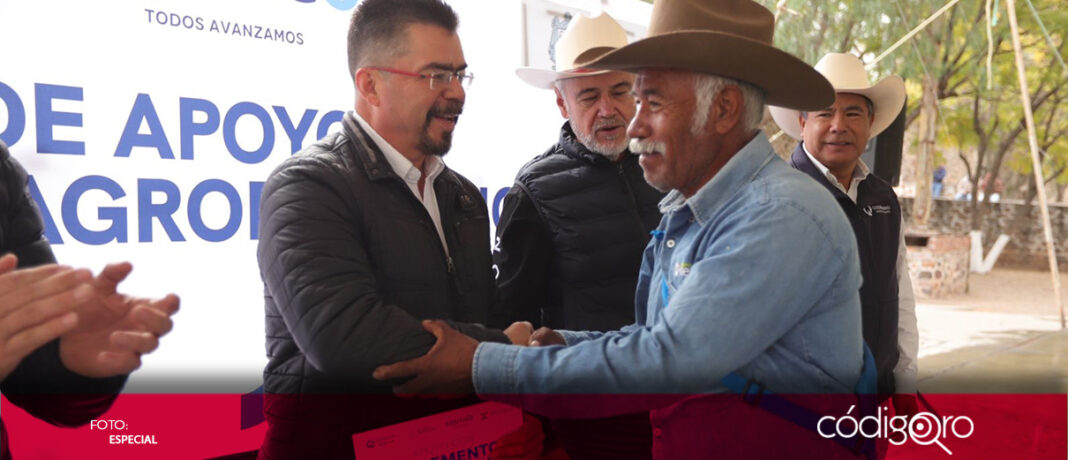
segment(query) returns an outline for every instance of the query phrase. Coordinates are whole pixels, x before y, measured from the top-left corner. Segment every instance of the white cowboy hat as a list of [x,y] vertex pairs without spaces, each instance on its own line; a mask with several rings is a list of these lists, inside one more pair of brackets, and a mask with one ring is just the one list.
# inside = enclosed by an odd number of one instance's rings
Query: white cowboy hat
[[647,37],[608,53],[587,64],[589,68],[632,71],[644,68],[673,68],[736,79],[756,86],[764,92],[767,104],[798,108],[804,110],[818,110],[834,102],[834,92],[827,80],[805,62],[773,46],[774,16],[768,9],[751,0],[656,0],[653,5]]
[[558,80],[583,76],[588,76],[606,73],[608,71],[595,71],[581,68],[580,63],[588,61],[597,56],[627,44],[626,31],[606,13],[591,18],[583,15],[575,16],[555,45],[555,70],[550,70],[527,67],[516,69],[517,76],[530,85],[544,89],[552,88],[553,83]]
[[[886,77],[874,85],[869,84],[868,74],[859,58],[851,54],[831,53],[826,55],[815,65],[815,69],[828,79],[837,93],[848,93],[861,95],[872,101],[874,115],[870,136],[874,137],[887,128],[902,110],[905,100],[905,89],[903,80],[897,76]],[[775,122],[785,133],[797,140],[801,140],[800,114],[798,110],[772,106],[769,110]]]

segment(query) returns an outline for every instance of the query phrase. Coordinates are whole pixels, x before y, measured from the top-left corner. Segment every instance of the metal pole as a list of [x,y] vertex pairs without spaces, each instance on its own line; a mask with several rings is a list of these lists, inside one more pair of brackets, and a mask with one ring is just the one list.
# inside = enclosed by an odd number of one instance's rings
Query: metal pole
[[1053,282],[1054,294],[1056,305],[1059,311],[1062,329],[1066,329],[1065,311],[1061,295],[1061,287],[1057,260],[1051,228],[1051,224],[1046,197],[1042,169],[1038,151],[1037,141],[1028,87],[1025,73],[1025,69],[1019,36],[1017,20],[1015,12],[1015,0],[1008,0],[1007,4],[1012,34],[1012,41],[1014,49],[1023,106],[1034,173],[1038,191],[1038,196],[1044,229],[1044,233]]

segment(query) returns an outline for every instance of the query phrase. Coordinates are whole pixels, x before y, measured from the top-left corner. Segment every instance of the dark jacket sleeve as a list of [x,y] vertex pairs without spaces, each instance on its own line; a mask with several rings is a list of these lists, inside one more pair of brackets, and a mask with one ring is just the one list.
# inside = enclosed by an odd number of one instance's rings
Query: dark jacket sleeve
[[[125,383],[126,376],[98,379],[81,376],[66,369],[59,358],[59,341],[55,340],[31,353],[0,383],[0,389],[10,401],[36,417],[56,425],[73,426],[85,423],[107,410]],[[4,195],[0,197],[0,215],[3,239],[1,253],[14,252],[19,258],[19,269],[56,262],[49,243],[43,236],[43,226],[39,212],[27,189],[27,174],[14,158],[10,156],[5,146],[0,142],[0,189]]]
[[371,373],[378,366],[421,356],[434,344],[435,338],[423,329],[419,320],[397,306],[386,303],[378,292],[374,268],[365,249],[365,236],[358,221],[360,203],[351,197],[341,167],[311,156],[293,158],[273,173],[264,186],[261,201],[261,220],[258,260],[267,292],[297,346],[316,370],[328,375],[372,383]]
[[3,253],[13,252],[19,259],[19,268],[24,268],[56,262],[49,243],[43,236],[44,231],[42,219],[38,207],[30,196],[27,184],[27,173],[22,167],[9,153],[5,145],[0,142],[0,178],[3,182],[0,188],[0,208],[0,239],[0,247]]
[[528,321],[538,327],[542,324],[541,309],[546,303],[550,260],[553,253],[552,243],[533,201],[520,185],[516,183],[505,197],[500,221],[497,228],[493,254],[499,290],[499,299],[491,316],[491,326],[505,327],[516,321]]
[[107,411],[128,379],[125,375],[101,379],[86,377],[68,370],[62,363],[59,356],[59,341],[55,340],[38,349],[22,360],[19,365],[0,385],[4,395],[14,404],[22,408],[35,417],[55,425],[64,426],[76,426],[84,424]]

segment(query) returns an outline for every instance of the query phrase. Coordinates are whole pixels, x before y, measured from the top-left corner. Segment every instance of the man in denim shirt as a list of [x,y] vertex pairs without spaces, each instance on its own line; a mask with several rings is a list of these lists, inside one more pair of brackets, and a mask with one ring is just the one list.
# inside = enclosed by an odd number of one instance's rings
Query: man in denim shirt
[[[799,108],[828,106],[835,96],[828,82],[805,63],[772,47],[773,17],[764,7],[747,0],[662,0],[655,3],[648,38],[608,53],[588,66],[636,72],[639,109],[628,130],[632,151],[640,154],[646,181],[669,194],[660,204],[664,217],[644,255],[636,296],[636,323],[614,332],[539,331],[532,338],[532,345],[567,345],[532,348],[475,342],[438,321],[424,324],[439,340],[425,357],[377,369],[376,379],[418,375],[394,390],[402,393],[460,393],[474,391],[485,399],[502,401],[551,416],[595,417],[652,409],[655,458],[674,458],[750,456],[819,450],[821,457],[848,454],[813,432],[797,434],[767,414],[757,415],[737,397],[715,397],[708,394],[728,392],[720,380],[732,373],[761,383],[774,393],[851,393],[860,376],[863,359],[859,302],[860,270],[852,229],[827,191],[777,158],[760,126],[764,103]],[[772,429],[776,437],[791,435],[796,442],[776,443],[739,441],[738,436],[757,429]],[[610,394],[630,396],[582,399],[539,396]]]

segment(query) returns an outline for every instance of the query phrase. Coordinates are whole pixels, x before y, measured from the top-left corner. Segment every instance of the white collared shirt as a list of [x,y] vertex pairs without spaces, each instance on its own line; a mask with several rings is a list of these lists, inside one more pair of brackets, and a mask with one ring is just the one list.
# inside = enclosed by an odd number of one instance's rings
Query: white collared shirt
[[812,164],[816,166],[828,181],[837,188],[844,193],[856,204],[857,198],[857,192],[859,183],[865,179],[870,174],[870,170],[863,161],[859,159],[856,167],[853,172],[849,188],[845,188],[844,185],[839,182],[837,178],[830,170],[814,157],[802,143],[802,147]]
[[[915,298],[908,270],[904,237],[905,224],[902,217],[898,256],[896,266],[899,285],[899,304],[898,337],[899,360],[894,370],[897,393],[915,393],[918,367],[918,329],[915,308]],[[859,160],[853,172],[850,185],[847,190],[828,169],[809,152],[803,142],[801,146],[811,162],[826,177],[829,182],[845,194],[856,204],[858,193],[858,185],[870,174],[870,170],[863,161]]]
[[439,156],[427,155],[424,161],[426,176],[422,193],[420,193],[418,183],[423,174],[421,170],[415,166],[395,148],[383,138],[356,112],[352,110],[353,117],[368,134],[382,152],[393,170],[409,187],[413,194],[423,205],[433,222],[442,244],[445,254],[449,255],[449,249],[445,238],[441,221],[441,215],[433,185],[436,178],[444,170],[445,164]]

